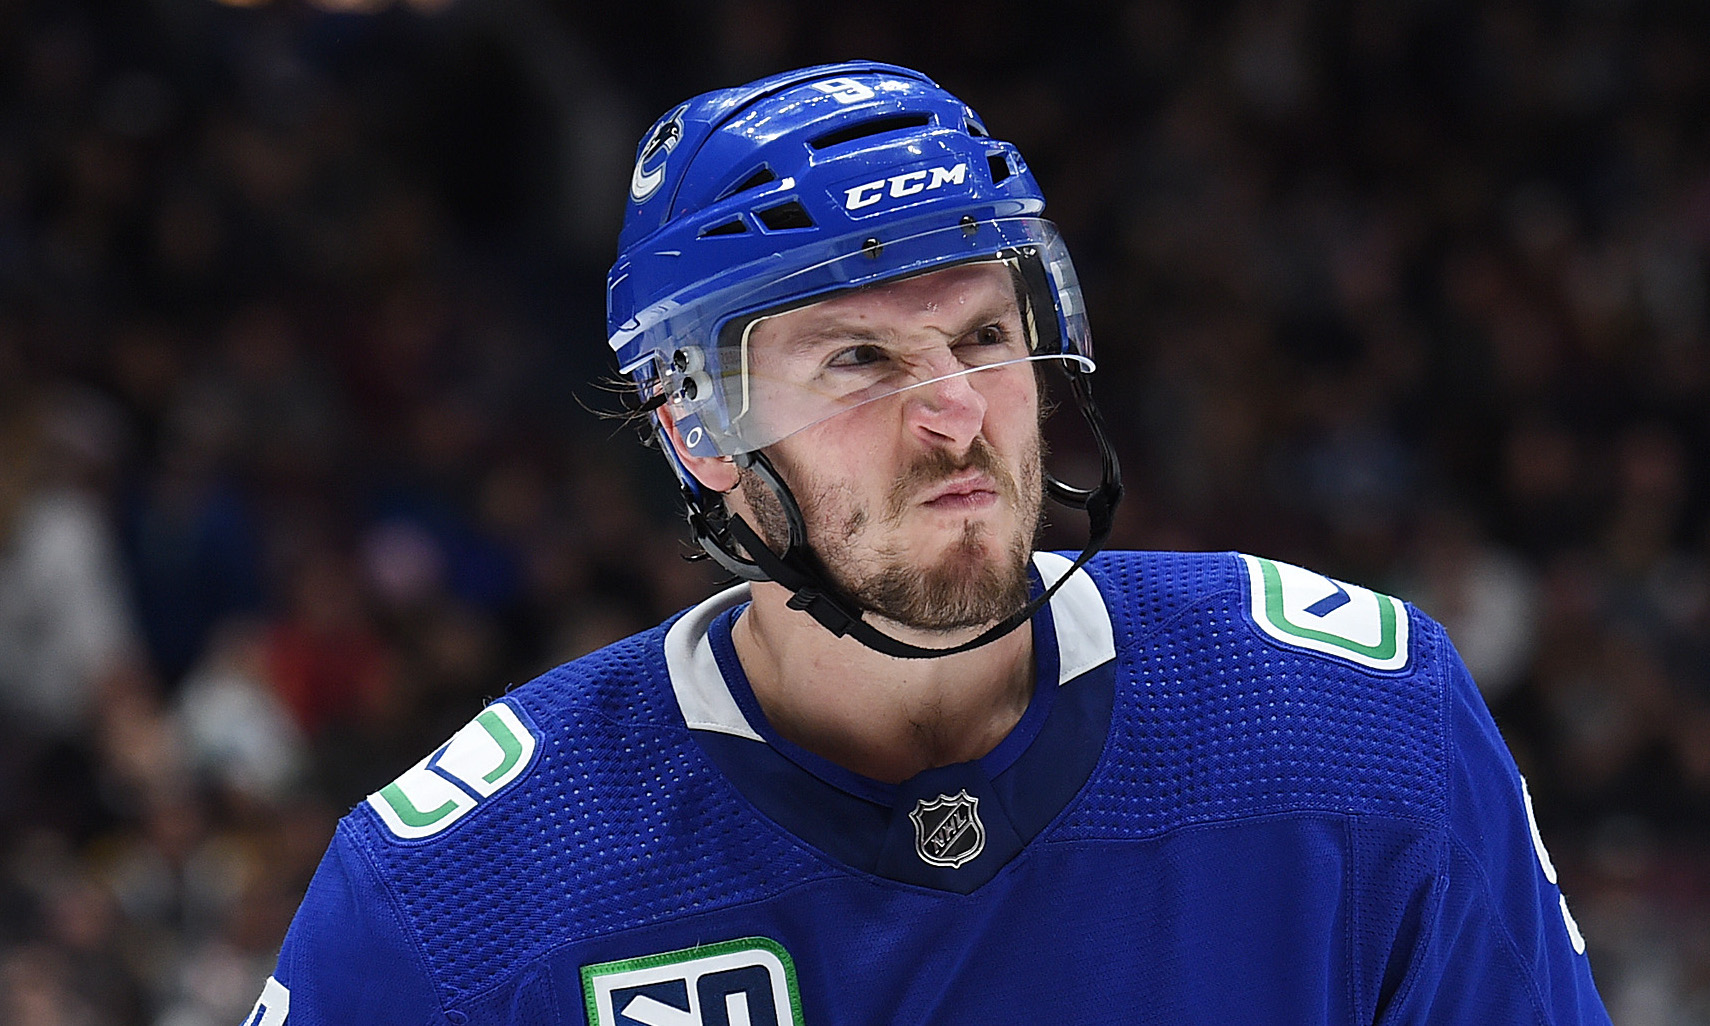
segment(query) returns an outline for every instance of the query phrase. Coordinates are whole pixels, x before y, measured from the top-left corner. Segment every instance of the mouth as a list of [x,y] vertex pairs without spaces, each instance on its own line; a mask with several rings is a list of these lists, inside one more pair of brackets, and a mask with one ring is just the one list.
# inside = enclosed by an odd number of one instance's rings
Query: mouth
[[984,509],[996,503],[999,497],[999,492],[993,479],[985,473],[975,470],[958,474],[931,491],[920,503],[925,507],[934,511],[957,512]]

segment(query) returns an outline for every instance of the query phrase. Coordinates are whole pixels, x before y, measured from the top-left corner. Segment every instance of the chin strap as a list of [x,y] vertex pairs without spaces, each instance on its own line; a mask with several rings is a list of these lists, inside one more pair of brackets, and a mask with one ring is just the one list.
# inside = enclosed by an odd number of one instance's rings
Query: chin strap
[[[884,633],[865,620],[860,604],[835,584],[806,541],[805,520],[791,492],[767,458],[759,451],[736,456],[739,465],[754,472],[780,500],[789,525],[790,541],[783,554],[775,553],[739,515],[726,514],[709,515],[697,496],[685,489],[689,504],[691,526],[700,545],[721,566],[745,580],[775,580],[793,593],[788,606],[806,613],[837,637],[848,635],[875,651],[898,658],[937,658],[976,649],[1005,636],[1030,619],[1107,542],[1122,490],[1119,467],[1097,408],[1092,402],[1086,374],[1069,375],[1076,403],[1091,428],[1101,454],[1102,481],[1092,489],[1073,488],[1045,474],[1046,492],[1058,503],[1084,510],[1088,518],[1088,540],[1070,569],[1040,595],[972,640],[946,648],[923,648]],[[749,555],[744,559],[731,544],[732,540]]]

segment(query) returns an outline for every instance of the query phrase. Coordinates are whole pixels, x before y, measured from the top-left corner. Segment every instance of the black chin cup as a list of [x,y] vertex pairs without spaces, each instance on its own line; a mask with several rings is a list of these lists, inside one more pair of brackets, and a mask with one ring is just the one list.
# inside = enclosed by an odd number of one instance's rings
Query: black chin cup
[[791,491],[762,452],[750,452],[734,457],[740,467],[752,471],[777,496],[788,522],[789,542],[783,553],[775,553],[740,516],[729,512],[720,501],[705,502],[691,485],[683,488],[695,541],[719,565],[739,578],[751,581],[773,580],[793,592],[788,606],[807,613],[835,636],[849,635],[871,649],[897,658],[935,658],[964,652],[989,644],[1024,624],[1107,542],[1122,489],[1119,465],[1091,391],[1089,375],[1072,363],[1066,371],[1075,403],[1092,432],[1101,456],[1102,482],[1090,489],[1070,487],[1047,472],[1044,476],[1046,494],[1059,504],[1084,511],[1088,519],[1088,540],[1070,569],[1040,595],[969,642],[939,649],[916,646],[881,632],[863,618],[860,604],[837,586],[807,542],[805,519]]

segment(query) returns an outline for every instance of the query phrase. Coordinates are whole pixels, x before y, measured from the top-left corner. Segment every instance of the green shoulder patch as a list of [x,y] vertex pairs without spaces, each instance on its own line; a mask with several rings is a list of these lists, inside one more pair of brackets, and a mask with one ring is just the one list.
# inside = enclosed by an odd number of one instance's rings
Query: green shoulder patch
[[499,701],[485,709],[441,747],[386,786],[368,796],[367,801],[394,835],[404,839],[420,839],[443,831],[524,773],[530,764],[539,742],[534,732],[508,703]]
[[1340,658],[1375,670],[1394,671],[1405,668],[1409,659],[1409,621],[1405,607],[1398,599],[1355,585],[1340,582],[1293,565],[1242,554],[1248,578],[1247,603],[1249,619],[1265,634],[1281,644]]

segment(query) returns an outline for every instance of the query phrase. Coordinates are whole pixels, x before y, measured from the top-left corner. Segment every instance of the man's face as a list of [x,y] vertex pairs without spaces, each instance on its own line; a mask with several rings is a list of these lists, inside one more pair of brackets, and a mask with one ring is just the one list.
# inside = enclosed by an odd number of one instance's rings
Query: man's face
[[[1002,264],[989,263],[954,268],[859,292],[762,320],[750,333],[749,348],[757,391],[771,389],[770,402],[824,403],[828,416],[765,450],[803,508],[810,543],[837,582],[868,608],[897,623],[924,630],[948,630],[992,623],[1026,604],[1028,560],[1040,518],[1042,486],[1038,396],[1033,364],[1025,362],[1027,343],[1010,273]],[[789,535],[784,513],[769,489],[749,472],[739,486],[763,537],[781,550]],[[799,409],[790,414],[808,423],[819,414]]]

